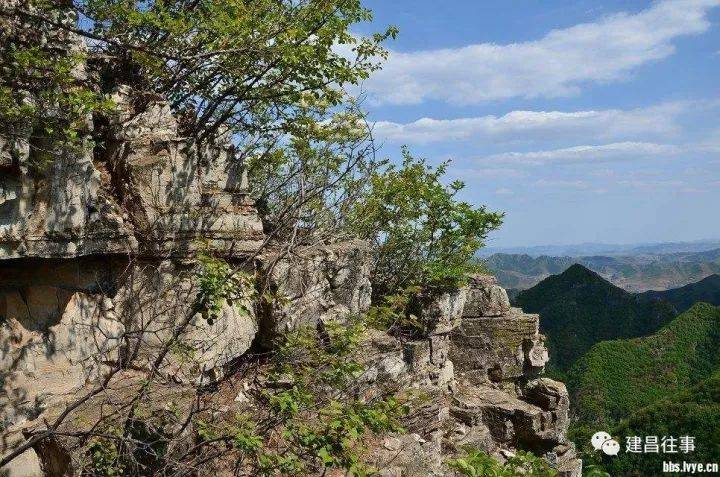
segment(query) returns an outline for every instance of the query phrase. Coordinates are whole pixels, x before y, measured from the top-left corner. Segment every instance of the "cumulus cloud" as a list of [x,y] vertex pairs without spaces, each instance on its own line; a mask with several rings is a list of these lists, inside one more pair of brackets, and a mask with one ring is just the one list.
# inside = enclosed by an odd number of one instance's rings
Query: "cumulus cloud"
[[550,162],[596,161],[665,156],[675,155],[683,152],[683,148],[676,145],[641,142],[621,142],[599,145],[584,145],[558,149],[526,152],[508,152],[484,157],[483,162],[502,162],[532,164],[544,164]]
[[620,13],[605,17],[597,21],[551,31],[538,40],[501,45],[490,43],[474,44],[459,48],[409,52],[392,52],[383,69],[372,76],[365,86],[373,100],[379,103],[402,104],[417,104],[427,100],[438,100],[458,104],[477,104],[485,101],[516,97],[555,97],[577,94],[586,83],[600,83],[621,80],[641,65],[667,57],[675,51],[673,42],[682,36],[701,34],[709,28],[708,11],[720,4],[720,0],[663,0],[638,13]]
[[585,140],[598,139],[614,139],[640,135],[666,136],[679,130],[675,120],[679,115],[687,110],[692,103],[686,102],[674,102],[646,108],[629,110],[611,109],[568,112],[556,111],[513,111],[501,116],[490,115],[486,116],[454,119],[440,119],[424,118],[408,123],[400,123],[385,121],[376,122],[374,126],[374,135],[382,141],[410,144],[424,144],[443,141],[472,139],[481,141],[486,140],[570,139],[581,135]]

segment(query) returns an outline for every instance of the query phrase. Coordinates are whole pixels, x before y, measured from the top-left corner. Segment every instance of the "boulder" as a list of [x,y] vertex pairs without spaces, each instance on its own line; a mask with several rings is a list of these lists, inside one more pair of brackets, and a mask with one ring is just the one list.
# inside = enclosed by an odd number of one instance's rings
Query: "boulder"
[[546,409],[503,389],[488,385],[477,386],[464,384],[458,385],[453,397],[453,404],[450,411],[453,416],[470,429],[477,427],[488,429],[494,443],[485,451],[492,452],[498,448],[521,448],[530,450],[539,455],[561,451],[572,452],[565,457],[574,456],[574,449],[566,438],[568,419],[567,393],[562,385],[551,380],[544,380],[529,385],[534,397],[538,397],[541,389],[561,393],[565,391],[564,396],[558,396],[556,408]]
[[506,314],[510,311],[510,302],[506,290],[497,284],[495,277],[479,274],[469,276],[468,283],[467,300],[463,312],[463,316],[472,317],[487,317],[502,316]]

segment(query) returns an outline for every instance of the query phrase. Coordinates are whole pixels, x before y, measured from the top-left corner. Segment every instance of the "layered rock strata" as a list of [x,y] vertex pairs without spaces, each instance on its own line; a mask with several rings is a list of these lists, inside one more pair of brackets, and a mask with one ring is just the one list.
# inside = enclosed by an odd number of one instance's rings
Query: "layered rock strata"
[[[100,147],[85,141],[84,146],[59,155],[41,171],[37,171],[34,140],[28,130],[0,137],[0,431],[0,455],[22,440],[22,432],[42,426],[63,404],[125,362],[132,362],[132,369],[123,369],[121,375],[133,383],[140,382],[157,352],[185,319],[189,320],[176,347],[169,351],[160,371],[170,384],[163,392],[180,398],[198,382],[216,381],[254,346],[264,350],[284,331],[365,313],[370,305],[370,250],[366,243],[354,241],[304,248],[288,253],[262,247],[266,238],[242,168],[227,137],[202,145],[179,135],[178,123],[166,101],[119,86],[112,95],[118,108],[105,120]],[[505,291],[489,276],[477,275],[461,290],[426,298],[419,312],[428,332],[409,341],[374,331],[363,344],[364,390],[370,396],[386,389],[423,396],[405,426],[408,434],[387,437],[373,447],[368,458],[387,476],[447,475],[445,460],[464,445],[473,445],[501,459],[520,448],[546,456],[566,477],[579,477],[579,462],[566,438],[569,402],[564,385],[540,376],[548,359],[543,337],[538,333],[538,317],[510,307]],[[197,290],[198,251],[220,256],[280,298],[269,303],[248,300],[225,301],[212,323],[193,311]],[[8,476],[73,475],[73,454],[66,441],[44,441],[1,472]],[[80,41],[71,35],[35,31],[60,50],[82,48]],[[222,391],[212,398],[227,412],[241,409],[243,399],[227,399]],[[111,384],[106,391],[115,400],[123,394]],[[3,29],[23,30],[24,25],[0,25]],[[88,118],[88,131],[101,127]],[[88,401],[86,418],[96,411]],[[245,381],[243,390],[259,384]]]

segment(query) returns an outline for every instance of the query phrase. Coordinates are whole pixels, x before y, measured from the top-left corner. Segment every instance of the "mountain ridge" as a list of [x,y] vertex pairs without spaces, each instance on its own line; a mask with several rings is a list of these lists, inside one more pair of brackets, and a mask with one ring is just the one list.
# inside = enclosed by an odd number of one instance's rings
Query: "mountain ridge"
[[680,312],[687,310],[695,303],[700,302],[704,302],[716,305],[720,305],[720,274],[713,274],[697,282],[689,284],[679,288],[661,291],[651,290],[638,295],[644,299],[653,300],[662,300],[669,301]]
[[644,300],[614,285],[595,272],[579,264],[574,264],[562,273],[548,277],[533,288],[519,292],[514,303],[529,312],[541,314],[541,331],[547,335],[553,370],[567,371],[574,362],[599,341],[636,337],[654,332],[676,316],[676,312],[670,303],[664,300]]
[[720,248],[698,252],[686,252],[663,254],[652,254],[621,256],[592,255],[584,256],[538,256],[511,254],[494,254],[484,260],[486,267],[494,273],[505,288],[516,289],[526,289],[530,288],[549,276],[561,273],[572,265],[578,263],[598,273],[613,284],[632,292],[642,292],[650,290],[666,290],[683,286],[700,280],[714,274],[720,274]]

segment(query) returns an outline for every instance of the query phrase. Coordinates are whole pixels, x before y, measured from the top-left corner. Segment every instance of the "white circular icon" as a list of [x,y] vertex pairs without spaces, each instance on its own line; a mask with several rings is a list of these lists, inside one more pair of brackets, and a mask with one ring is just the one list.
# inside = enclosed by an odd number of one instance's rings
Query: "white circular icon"
[[595,450],[600,450],[605,442],[613,438],[606,432],[601,431],[594,434],[591,439],[591,444]]
[[615,456],[619,453],[620,449],[620,445],[616,440],[610,439],[604,442],[602,446],[602,451],[607,455],[611,456]]

